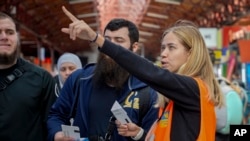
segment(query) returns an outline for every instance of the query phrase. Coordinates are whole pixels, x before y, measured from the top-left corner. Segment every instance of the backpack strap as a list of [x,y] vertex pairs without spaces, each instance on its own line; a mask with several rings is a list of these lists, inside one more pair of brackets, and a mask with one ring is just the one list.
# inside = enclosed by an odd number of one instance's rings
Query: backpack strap
[[16,80],[22,76],[27,69],[28,68],[24,67],[24,63],[22,64],[13,70],[10,74],[6,76],[2,79],[0,81],[0,91],[2,91],[8,87],[14,80]]
[[139,103],[139,125],[142,125],[142,121],[144,116],[147,114],[148,110],[150,107],[150,92],[149,94],[150,87],[148,86],[146,87],[145,87],[141,89],[138,91]]
[[[138,95],[139,99],[139,124],[137,125],[142,126],[143,119],[147,113],[149,108],[150,108],[150,87],[148,86],[146,87],[145,87],[139,90],[138,94],[140,95]],[[147,134],[147,133],[144,129],[144,132],[140,140],[142,139],[146,139],[145,138]]]
[[[76,114],[77,108],[77,107],[79,100],[78,101],[79,97],[80,93],[79,94],[80,90],[80,81],[81,77],[84,77],[84,73],[83,75],[82,71],[80,71],[75,80],[73,86],[73,92],[75,95],[73,103],[73,107],[72,105],[70,113],[69,118],[74,118]],[[89,68],[91,69],[95,69],[92,67],[91,66],[95,65],[95,63],[91,63],[89,64],[88,64],[83,68],[81,68],[85,70]]]
[[70,113],[69,118],[74,118],[75,117],[78,103],[79,100],[78,100],[80,93],[79,95],[80,87],[80,83],[81,73],[79,73],[76,79],[75,80],[75,81],[73,85],[73,92],[75,95],[73,103],[73,107],[72,105]]

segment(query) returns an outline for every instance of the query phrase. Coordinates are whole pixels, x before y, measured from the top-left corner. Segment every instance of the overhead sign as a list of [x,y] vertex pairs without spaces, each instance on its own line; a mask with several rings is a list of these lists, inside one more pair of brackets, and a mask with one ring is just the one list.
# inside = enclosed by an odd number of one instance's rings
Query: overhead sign
[[217,41],[217,37],[218,29],[216,28],[199,28],[199,30],[201,33],[205,41],[206,47],[209,48],[217,48],[218,46]]
[[249,63],[250,61],[250,51],[249,53],[250,47],[250,40],[238,40],[239,49],[240,55],[240,59],[242,60],[239,60],[243,63]]

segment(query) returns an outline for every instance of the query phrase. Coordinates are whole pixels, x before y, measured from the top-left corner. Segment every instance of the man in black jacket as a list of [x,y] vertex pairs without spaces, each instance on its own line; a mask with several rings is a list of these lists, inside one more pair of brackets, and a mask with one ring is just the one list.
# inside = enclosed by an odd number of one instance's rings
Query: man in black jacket
[[46,123],[48,112],[50,108],[56,97],[54,92],[55,88],[55,82],[52,76],[45,70],[35,65],[30,63],[19,57],[19,42],[16,25],[14,21],[11,17],[4,13],[0,12],[0,141],[45,141],[47,134],[46,127]]

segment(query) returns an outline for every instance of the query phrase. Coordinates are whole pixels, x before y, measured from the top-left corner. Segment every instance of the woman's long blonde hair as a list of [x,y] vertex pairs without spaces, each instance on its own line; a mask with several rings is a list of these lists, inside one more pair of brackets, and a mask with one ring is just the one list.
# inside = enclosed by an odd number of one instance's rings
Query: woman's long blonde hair
[[206,84],[208,88],[209,92],[209,99],[213,101],[215,105],[221,106],[224,102],[223,101],[223,96],[218,83],[216,79],[216,77],[213,71],[213,67],[209,54],[208,49],[207,49],[203,38],[196,25],[190,21],[184,20],[179,20],[170,28],[166,30],[163,34],[162,39],[167,34],[171,32],[172,33],[177,37],[182,45],[186,47],[186,48],[190,53],[189,57],[187,62],[181,66],[177,73],[180,74],[199,78],[203,80]]

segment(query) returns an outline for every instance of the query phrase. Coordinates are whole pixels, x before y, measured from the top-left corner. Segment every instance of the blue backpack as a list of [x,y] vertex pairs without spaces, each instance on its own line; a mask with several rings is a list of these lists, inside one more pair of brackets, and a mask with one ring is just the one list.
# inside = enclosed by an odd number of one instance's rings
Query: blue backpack
[[219,82],[221,87],[222,93],[224,94],[225,102],[225,106],[224,104],[221,108],[217,107],[215,108],[216,114],[216,119],[217,125],[216,123],[217,131],[218,133],[225,134],[229,134],[230,132],[230,125],[238,125],[242,124],[243,120],[244,111],[243,102],[241,95],[231,86],[232,84],[222,79],[218,79]]

